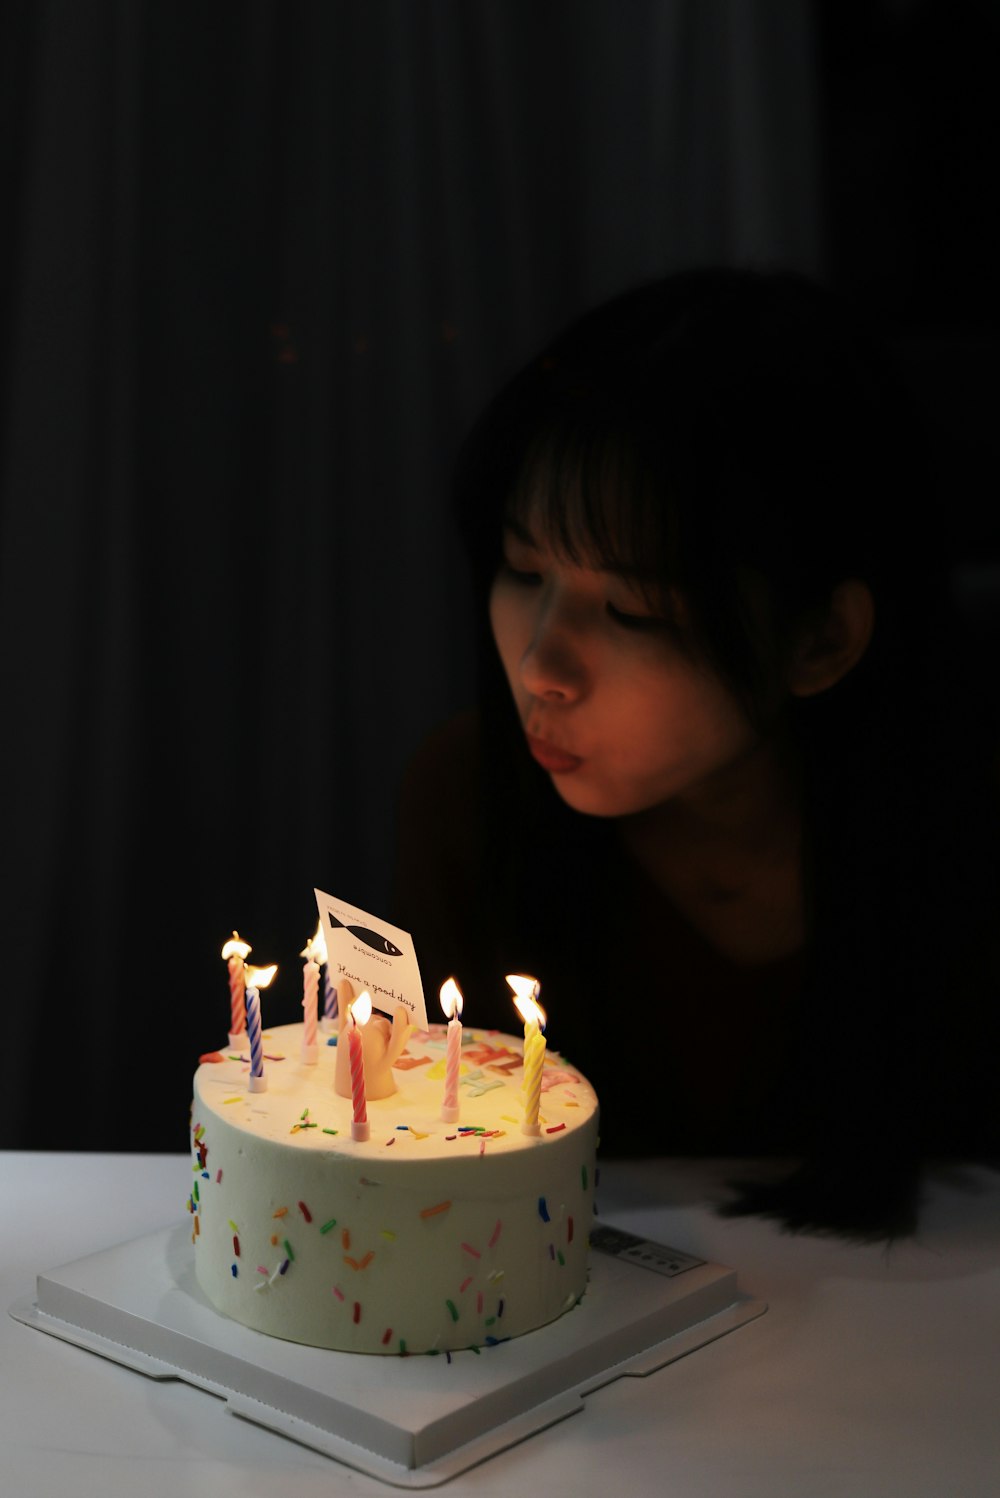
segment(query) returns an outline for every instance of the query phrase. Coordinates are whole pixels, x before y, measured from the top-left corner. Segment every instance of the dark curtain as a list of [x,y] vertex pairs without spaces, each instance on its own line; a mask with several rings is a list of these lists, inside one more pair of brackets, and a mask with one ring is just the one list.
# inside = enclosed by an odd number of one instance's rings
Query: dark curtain
[[[472,632],[460,558],[447,518],[448,477],[461,434],[494,386],[565,320],[623,287],[693,262],[782,263],[853,290],[903,344],[956,465],[978,466],[995,327],[986,303],[998,246],[985,209],[992,192],[997,37],[988,6],[749,0],[256,0],[208,5],[125,0],[20,0],[0,20],[4,139],[3,346],[0,373],[0,646],[3,675],[3,1024],[0,1144],[25,1148],[183,1149],[192,1065],[224,1039],[229,1001],[219,947],[235,925],[280,972],[265,1019],[293,1020],[301,991],[297,954],[315,923],[314,884],[376,912],[386,903],[398,771],[426,730],[469,698]],[[956,505],[947,520],[956,550],[992,559],[974,506]]]

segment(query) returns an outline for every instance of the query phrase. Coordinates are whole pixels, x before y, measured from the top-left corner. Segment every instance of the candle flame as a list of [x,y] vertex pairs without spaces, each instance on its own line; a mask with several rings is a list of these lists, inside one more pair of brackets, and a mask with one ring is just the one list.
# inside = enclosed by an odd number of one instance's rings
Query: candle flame
[[350,1007],[351,1017],[355,1024],[364,1025],[370,1020],[372,1012],[372,1002],[370,994],[366,989],[362,992]]
[[231,957],[236,956],[244,960],[252,950],[252,946],[241,939],[235,929],[232,934],[232,938],[225,943],[222,949],[221,956],[226,961]]
[[505,980],[515,995],[515,1005],[525,1023],[533,1022],[544,1030],[546,1022],[545,1010],[536,1002],[540,989],[540,982],[531,976],[513,974],[507,975]]
[[328,959],[327,947],[321,921],[318,919],[316,930],[308,945],[312,947],[312,960],[324,965]]
[[246,983],[248,988],[262,989],[268,987],[272,981],[277,971],[277,965],[272,965],[265,967],[256,967],[248,965],[246,971]]
[[318,921],[316,933],[309,939],[299,955],[307,960],[320,964],[326,963],[327,957],[326,947],[321,925]]
[[540,1030],[544,1031],[546,1023],[545,1011],[528,996],[517,996],[514,1001],[522,1019],[526,1024],[532,1022],[537,1025]]
[[460,1016],[464,1006],[464,1000],[460,989],[455,980],[449,977],[442,986],[440,990],[440,1003],[445,1015],[449,1020],[454,1016]]

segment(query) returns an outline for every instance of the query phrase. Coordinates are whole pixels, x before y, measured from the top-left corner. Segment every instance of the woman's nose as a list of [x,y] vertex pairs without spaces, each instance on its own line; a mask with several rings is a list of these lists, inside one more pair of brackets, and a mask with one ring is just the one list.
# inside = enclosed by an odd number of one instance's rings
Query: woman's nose
[[567,619],[563,619],[555,609],[547,608],[540,614],[530,643],[521,660],[521,679],[528,692],[538,699],[567,705],[577,701],[585,694],[587,677],[583,646]]

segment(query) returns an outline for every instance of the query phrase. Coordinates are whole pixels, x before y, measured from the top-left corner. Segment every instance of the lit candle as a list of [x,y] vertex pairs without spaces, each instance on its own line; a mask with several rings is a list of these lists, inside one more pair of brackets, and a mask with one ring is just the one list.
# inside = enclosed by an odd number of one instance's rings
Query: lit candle
[[359,1027],[368,1023],[372,1012],[371,996],[365,989],[350,1007],[347,1028],[353,1109],[352,1138],[359,1141],[368,1141],[370,1133],[366,1108],[365,1078],[362,1040]]
[[524,1115],[521,1132],[536,1136],[541,1132],[538,1120],[542,1072],[547,1043],[542,1032],[545,1024],[545,1013],[536,1001],[541,987],[535,979],[521,975],[507,975],[506,980],[515,995],[515,1004],[524,1022]]
[[330,978],[327,949],[321,921],[318,921],[316,931],[312,939],[315,959],[320,965],[321,976],[324,997],[322,1022],[324,1030],[332,1030],[338,1014],[338,1000],[336,987]]
[[318,1055],[317,1031],[318,1011],[319,957],[314,936],[300,954],[305,960],[303,972],[303,997],[304,1023],[301,1053],[302,1062],[315,1065]]
[[227,962],[228,967],[231,1004],[231,1020],[229,1038],[229,1045],[234,1048],[241,1045],[245,1038],[245,976],[246,958],[253,949],[250,945],[239,938],[238,932],[234,930],[231,939],[224,944],[221,955]]
[[463,996],[454,978],[449,978],[442,986],[440,992],[440,1003],[448,1020],[445,1083],[441,1119],[452,1124],[459,1119],[458,1089],[462,1040],[462,1025],[459,1017],[463,1008]]
[[277,972],[277,965],[264,968],[247,966],[245,999],[246,1007],[246,1022],[250,1048],[250,1065],[249,1088],[250,1092],[263,1092],[268,1088],[263,1066],[262,1035],[259,990],[268,986]]

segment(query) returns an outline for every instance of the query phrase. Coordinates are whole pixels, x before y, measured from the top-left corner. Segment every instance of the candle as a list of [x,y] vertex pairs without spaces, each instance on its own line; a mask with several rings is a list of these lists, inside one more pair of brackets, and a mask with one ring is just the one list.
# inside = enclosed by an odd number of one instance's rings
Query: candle
[[314,956],[320,967],[323,989],[323,1030],[333,1029],[338,1013],[338,1002],[336,986],[330,978],[327,949],[321,921],[318,921],[316,930],[311,943],[314,950]]
[[458,1089],[462,1040],[462,1025],[459,1017],[463,1008],[463,996],[454,978],[449,978],[442,986],[440,992],[440,1003],[445,1014],[449,1019],[447,1030],[446,1073],[441,1118],[444,1122],[455,1123],[459,1117]]
[[337,989],[330,979],[328,963],[324,960],[322,967],[324,998],[324,1010],[323,1015],[324,1027],[333,1029],[338,1015]]
[[347,1032],[353,1108],[352,1138],[359,1141],[368,1141],[370,1132],[367,1118],[363,1048],[359,1026],[367,1024],[372,1012],[371,996],[365,989],[349,1008]]
[[535,979],[521,975],[509,975],[505,978],[515,995],[515,1004],[524,1022],[524,1115],[521,1132],[537,1136],[541,1131],[538,1119],[542,1074],[546,1045],[543,1033],[545,1014],[536,1001],[541,987]]
[[253,949],[250,945],[239,938],[238,932],[234,930],[231,939],[224,944],[221,955],[227,962],[228,967],[231,1004],[231,1019],[229,1037],[230,1047],[238,1047],[245,1039],[245,976],[246,958]]
[[305,959],[303,974],[303,997],[304,1023],[301,1053],[302,1062],[315,1065],[318,1055],[317,1030],[318,990],[320,967],[315,937],[306,944],[300,955]]
[[246,988],[245,992],[246,1014],[246,1023],[250,1048],[250,1065],[249,1088],[250,1092],[263,1092],[268,1088],[263,1066],[262,1037],[259,990],[268,986],[275,975],[278,966],[272,965],[265,968],[248,966],[246,970]]

